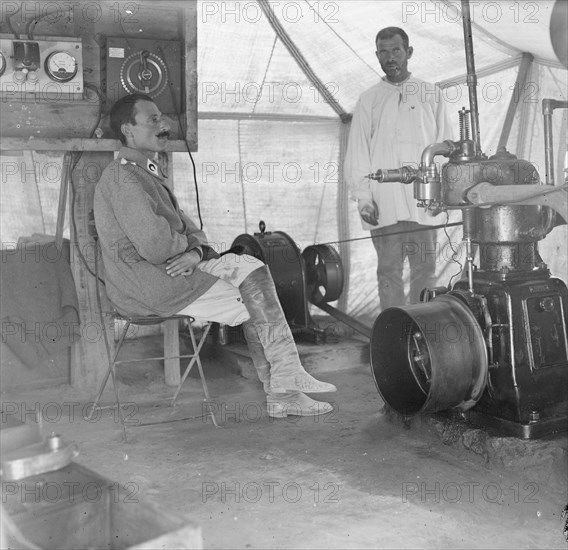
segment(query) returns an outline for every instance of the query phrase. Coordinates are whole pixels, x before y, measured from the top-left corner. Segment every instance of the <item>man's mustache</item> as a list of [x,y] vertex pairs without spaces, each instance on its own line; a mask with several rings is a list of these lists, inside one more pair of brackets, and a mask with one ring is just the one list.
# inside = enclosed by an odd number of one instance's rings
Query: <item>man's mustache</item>
[[160,138],[164,137],[168,137],[170,136],[170,132],[168,130],[164,130],[157,134],[157,137]]

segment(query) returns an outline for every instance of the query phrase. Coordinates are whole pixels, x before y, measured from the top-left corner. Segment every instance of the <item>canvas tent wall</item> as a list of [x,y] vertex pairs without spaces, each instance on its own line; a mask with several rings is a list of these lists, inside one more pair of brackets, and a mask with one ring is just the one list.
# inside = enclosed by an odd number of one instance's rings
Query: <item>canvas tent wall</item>
[[[228,248],[236,235],[255,232],[262,218],[270,230],[286,231],[301,248],[316,243],[333,243],[339,250],[350,279],[338,306],[352,316],[373,319],[379,311],[375,274],[376,257],[367,233],[361,229],[358,215],[342,177],[342,158],[349,129],[348,118],[360,94],[382,76],[374,51],[374,37],[380,28],[394,24],[408,31],[415,51],[409,66],[416,76],[440,84],[452,111],[468,106],[465,82],[465,59],[458,1],[287,1],[236,2],[202,0],[198,2],[198,65],[199,151],[195,155],[201,212],[206,232],[220,248]],[[472,3],[482,148],[487,155],[495,153],[512,95],[518,94],[520,100],[507,145],[509,151],[535,163],[543,175],[544,160],[541,100],[546,97],[566,100],[567,72],[557,61],[550,42],[549,25],[554,2],[476,1]],[[60,157],[28,152],[35,170],[24,175],[4,170],[2,181],[2,243],[13,242],[22,234],[54,231],[58,190],[57,167]],[[567,238],[566,226],[557,227],[541,245],[541,253],[555,276],[568,280],[565,249]],[[185,211],[196,217],[196,198],[188,155],[174,154],[175,187]],[[566,110],[554,114],[554,136],[557,179],[562,179],[566,153]],[[446,236],[440,235],[439,283],[444,285],[459,267],[450,262]],[[523,51],[532,55],[526,82],[519,90],[514,87]],[[151,4],[157,9],[166,9],[181,2],[165,1]],[[450,240],[459,244],[461,230],[450,230]],[[134,36],[139,30],[126,22],[123,31]],[[3,154],[3,167],[12,160]]]

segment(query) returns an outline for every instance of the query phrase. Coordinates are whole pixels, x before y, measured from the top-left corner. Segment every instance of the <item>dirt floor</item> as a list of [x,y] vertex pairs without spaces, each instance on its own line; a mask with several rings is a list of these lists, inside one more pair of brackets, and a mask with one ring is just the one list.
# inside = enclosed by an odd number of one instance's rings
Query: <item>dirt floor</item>
[[[201,526],[204,548],[370,548],[567,548],[561,515],[567,500],[567,436],[527,443],[513,438],[492,439],[492,453],[464,447],[441,437],[435,425],[424,422],[408,428],[386,416],[369,368],[367,344],[356,338],[333,344],[300,346],[307,370],[338,387],[338,392],[322,396],[334,403],[335,411],[325,417],[270,419],[263,407],[263,389],[244,367],[239,375],[239,361],[229,349],[208,348],[204,362],[219,429],[208,420],[198,377],[188,377],[175,408],[167,406],[174,389],[164,385],[161,365],[148,363],[121,367],[121,393],[129,423],[127,443],[121,442],[121,430],[112,409],[100,410],[89,423],[82,417],[91,396],[79,395],[67,386],[39,391],[3,393],[2,401],[26,410],[40,409],[47,433],[53,431],[77,443],[80,453],[75,461],[121,484],[133,506],[149,501],[192,520]],[[161,343],[157,337],[126,343],[129,354],[142,356]]]

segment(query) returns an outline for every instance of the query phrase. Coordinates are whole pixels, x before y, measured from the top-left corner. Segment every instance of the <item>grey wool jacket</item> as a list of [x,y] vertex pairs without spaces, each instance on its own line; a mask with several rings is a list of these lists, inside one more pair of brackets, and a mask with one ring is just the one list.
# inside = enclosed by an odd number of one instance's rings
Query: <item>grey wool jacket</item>
[[94,212],[104,268],[104,277],[108,298],[120,313],[131,315],[152,315],[165,316],[177,313],[207,291],[218,279],[196,268],[190,276],[172,277],[166,273],[167,260],[195,248],[203,254],[202,260],[220,257],[207,243],[206,236],[180,209],[176,199],[166,185],[166,178],[159,164],[138,150],[123,147],[115,160],[105,168],[96,187],[94,197]]

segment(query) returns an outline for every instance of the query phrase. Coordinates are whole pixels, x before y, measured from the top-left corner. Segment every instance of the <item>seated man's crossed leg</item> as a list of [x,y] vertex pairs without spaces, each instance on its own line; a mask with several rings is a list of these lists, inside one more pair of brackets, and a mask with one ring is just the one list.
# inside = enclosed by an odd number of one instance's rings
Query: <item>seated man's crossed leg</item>
[[305,371],[301,363],[293,337],[278,298],[273,280],[267,266],[259,260],[249,255],[237,255],[230,253],[218,258],[201,262],[195,267],[220,279],[199,298],[179,312],[201,320],[218,322],[232,326],[243,325],[243,331],[257,373],[267,395],[267,407],[269,415],[273,417],[320,415],[330,412],[334,408],[328,403],[314,400],[304,394],[337,391],[334,385],[319,381]]

